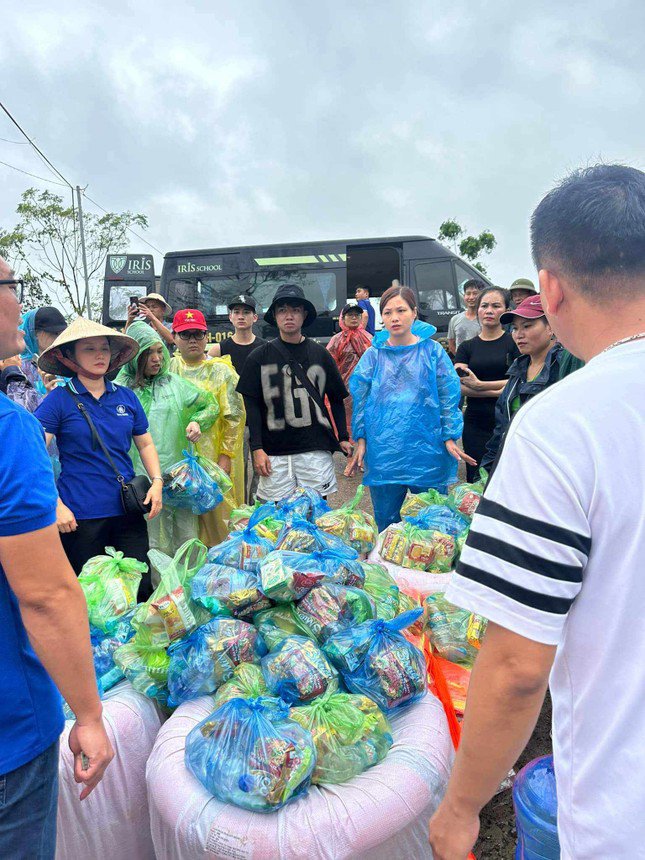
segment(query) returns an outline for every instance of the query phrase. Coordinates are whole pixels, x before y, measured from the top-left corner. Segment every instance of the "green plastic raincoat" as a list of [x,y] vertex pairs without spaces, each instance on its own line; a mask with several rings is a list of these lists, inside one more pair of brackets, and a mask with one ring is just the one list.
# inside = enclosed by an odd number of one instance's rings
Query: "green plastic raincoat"
[[[139,355],[121,369],[116,379],[116,383],[131,388],[139,399],[148,418],[150,431],[158,451],[162,473],[183,458],[183,451],[189,444],[185,434],[187,425],[195,420],[204,434],[216,422],[219,412],[218,404],[210,393],[200,389],[187,380],[169,371],[170,357],[167,348],[163,345],[163,362],[160,372],[143,386],[135,386],[138,359],[144,351],[161,342],[159,335],[146,323],[136,320],[128,329],[128,335],[136,339],[140,346]],[[170,556],[186,541],[198,537],[198,518],[188,510],[173,508],[164,504],[161,514],[147,523],[151,549],[158,549]],[[146,474],[137,450],[133,445],[130,454],[136,474]]]
[[188,364],[178,352],[170,361],[170,371],[186,379],[214,396],[219,408],[219,418],[208,431],[204,433],[196,445],[197,452],[215,462],[222,453],[231,458],[231,478],[234,486],[218,507],[199,517],[200,540],[209,547],[220,543],[228,537],[229,530],[227,524],[232,511],[244,503],[244,473],[243,442],[245,422],[245,411],[243,399],[235,390],[239,379],[228,356],[205,359],[194,365]]

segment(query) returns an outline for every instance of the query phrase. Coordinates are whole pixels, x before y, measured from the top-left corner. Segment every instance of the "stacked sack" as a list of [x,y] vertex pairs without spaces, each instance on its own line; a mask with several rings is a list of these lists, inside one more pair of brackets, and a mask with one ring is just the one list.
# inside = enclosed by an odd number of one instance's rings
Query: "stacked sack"
[[312,782],[341,783],[384,759],[393,741],[388,716],[426,694],[424,655],[401,635],[401,630],[418,620],[421,610],[400,614],[410,606],[384,567],[360,561],[359,555],[373,548],[377,532],[372,518],[358,510],[360,495],[347,507],[333,513],[315,491],[299,490],[283,502],[238,510],[231,515],[233,529],[226,541],[208,550],[197,541],[188,541],[171,559],[154,550],[149,555],[161,578],[156,591],[132,615],[133,636],[115,652],[115,663],[136,689],[170,709],[200,696],[212,695],[214,711],[188,734],[185,752],[186,767],[219,799],[253,811],[270,812],[305,793]]

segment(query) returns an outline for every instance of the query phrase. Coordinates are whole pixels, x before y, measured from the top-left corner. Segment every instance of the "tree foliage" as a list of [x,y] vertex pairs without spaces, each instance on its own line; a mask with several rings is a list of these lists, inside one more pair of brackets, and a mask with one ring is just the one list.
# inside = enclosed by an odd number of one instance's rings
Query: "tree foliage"
[[497,243],[495,236],[490,230],[484,230],[477,236],[468,234],[466,229],[461,226],[455,219],[448,219],[439,226],[438,239],[451,245],[453,250],[463,258],[467,259],[476,268],[486,275],[486,269],[482,262],[477,259],[482,255],[490,253],[495,247]]
[[[59,195],[49,191],[39,191],[31,187],[23,193],[17,209],[19,220],[14,230],[0,233],[0,255],[6,257],[25,281],[25,308],[41,306],[45,304],[57,304],[72,316],[86,312],[86,297],[77,209],[71,197],[68,203]],[[147,216],[129,212],[109,213],[99,216],[84,210],[84,225],[91,308],[93,317],[101,303],[103,270],[107,253],[117,253],[127,250],[129,244],[127,232],[129,227],[148,228]]]

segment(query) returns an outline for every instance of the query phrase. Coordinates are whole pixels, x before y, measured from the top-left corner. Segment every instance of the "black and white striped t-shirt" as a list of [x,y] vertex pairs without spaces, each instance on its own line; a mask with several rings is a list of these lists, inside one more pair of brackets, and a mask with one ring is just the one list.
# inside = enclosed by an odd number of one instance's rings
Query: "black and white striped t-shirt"
[[631,857],[645,845],[645,539],[645,341],[633,341],[596,356],[585,367],[525,404],[511,425],[502,456],[475,517],[456,572],[446,594],[447,599],[531,640],[558,647],[550,680],[554,711],[554,752],[558,790],[558,825],[563,858]]

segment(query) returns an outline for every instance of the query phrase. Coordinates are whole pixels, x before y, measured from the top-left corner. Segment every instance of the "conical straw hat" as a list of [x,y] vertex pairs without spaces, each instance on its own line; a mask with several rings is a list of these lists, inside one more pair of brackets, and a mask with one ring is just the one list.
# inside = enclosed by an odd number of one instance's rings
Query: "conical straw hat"
[[135,339],[103,325],[86,319],[82,317],[78,317],[69,325],[39,357],[38,366],[43,372],[63,376],[69,376],[74,373],[74,369],[63,362],[64,357],[60,350],[61,346],[74,343],[84,338],[97,337],[104,337],[108,339],[112,352],[112,358],[106,374],[119,368],[136,356],[139,350],[139,345]]

